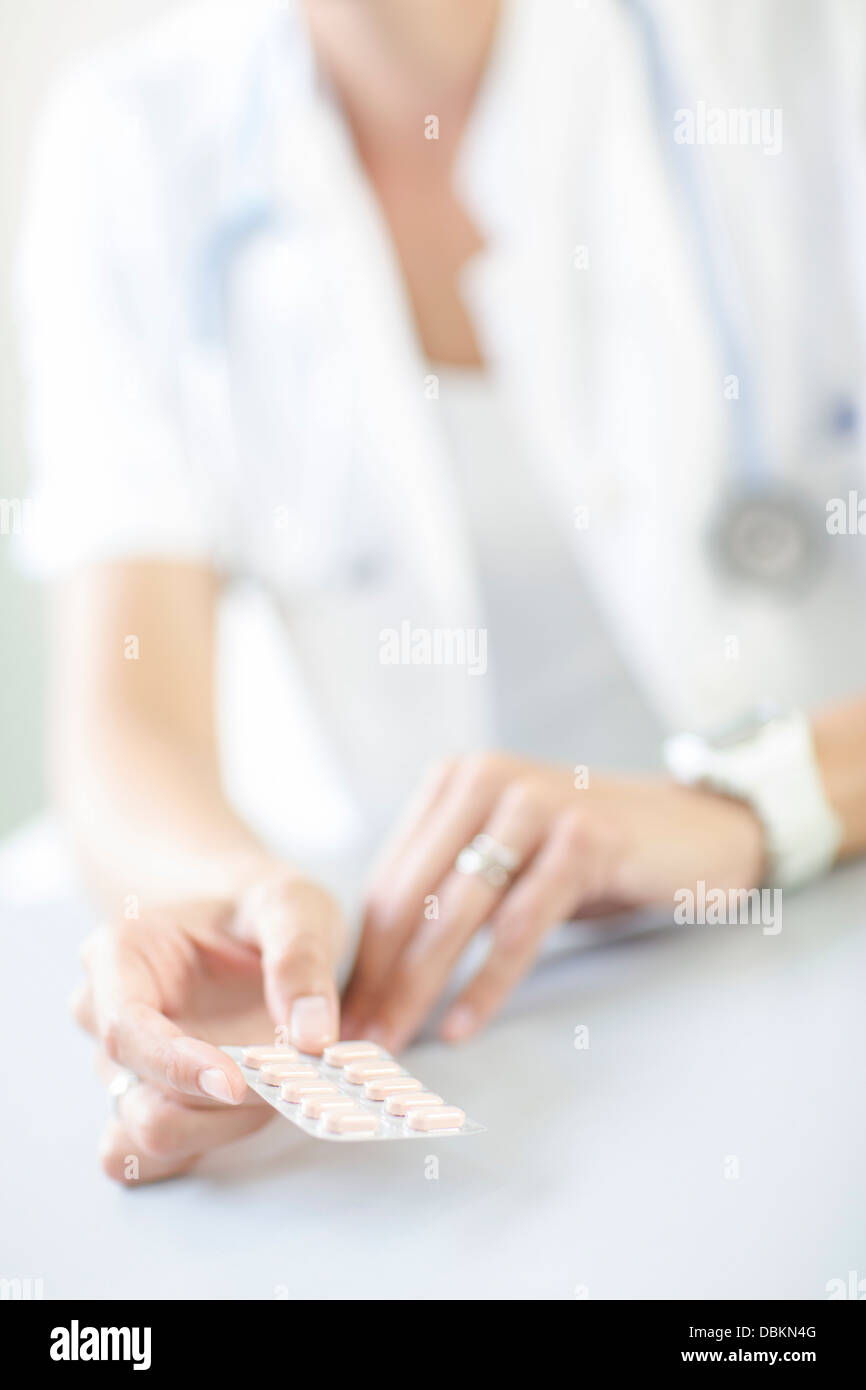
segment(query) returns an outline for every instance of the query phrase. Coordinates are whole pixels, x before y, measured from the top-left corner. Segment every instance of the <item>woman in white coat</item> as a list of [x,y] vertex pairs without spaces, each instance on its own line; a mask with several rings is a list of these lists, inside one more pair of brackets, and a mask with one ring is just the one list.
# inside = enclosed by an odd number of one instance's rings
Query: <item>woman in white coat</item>
[[360,946],[343,1005],[343,1033],[405,1046],[444,995],[455,964],[479,928],[490,927],[490,952],[438,1024],[445,1039],[464,1040],[489,1020],[559,922],[648,906],[669,910],[689,892],[793,887],[866,847],[866,597],[859,519],[863,350],[861,27],[856,5],[713,0],[298,0],[288,5],[199,5],[88,64],[60,93],[42,128],[25,229],[21,292],[37,486],[30,561],[55,583],[54,757],[59,794],[109,923],[88,941],[76,1015],[96,1036],[120,1101],[102,1142],[106,1171],[122,1180],[125,1153],[142,1153],[142,1178],[170,1176],[267,1119],[215,1041],[267,1036],[275,1025],[315,1052],[339,1034],[343,912],[362,864],[385,844],[366,892]]

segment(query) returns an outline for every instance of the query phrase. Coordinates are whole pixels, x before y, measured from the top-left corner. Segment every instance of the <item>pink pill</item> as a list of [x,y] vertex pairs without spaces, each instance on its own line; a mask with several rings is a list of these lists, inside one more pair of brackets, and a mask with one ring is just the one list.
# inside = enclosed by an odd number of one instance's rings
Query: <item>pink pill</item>
[[286,1101],[296,1103],[302,1100],[304,1096],[316,1094],[335,1096],[340,1096],[339,1088],[333,1084],[319,1079],[304,1078],[284,1081],[281,1086],[281,1098]]
[[462,1126],[465,1120],[465,1112],[455,1106],[433,1106],[413,1109],[407,1115],[407,1126],[414,1130],[427,1132],[435,1130],[458,1129]]
[[434,1093],[421,1091],[393,1095],[386,1099],[384,1108],[389,1115],[398,1116],[404,1116],[411,1110],[419,1105],[428,1107],[441,1106],[444,1098]]
[[367,1099],[382,1101],[391,1095],[408,1091],[418,1091],[423,1090],[423,1083],[418,1079],[408,1076],[398,1076],[396,1077],[369,1081],[364,1084],[364,1094]]
[[242,1055],[243,1065],[256,1069],[271,1062],[275,1062],[297,1058],[298,1054],[294,1048],[287,1045],[283,1047],[273,1046],[268,1047],[264,1046],[245,1048]]
[[267,1084],[276,1085],[288,1079],[314,1078],[318,1077],[318,1071],[312,1066],[299,1060],[295,1062],[291,1061],[268,1064],[260,1069],[260,1079]]
[[358,1041],[347,1041],[334,1044],[325,1049],[324,1058],[327,1064],[339,1068],[355,1060],[380,1056],[381,1050],[375,1043],[363,1040]]
[[356,1111],[358,1106],[355,1101],[338,1093],[336,1096],[328,1096],[319,1094],[305,1095],[301,1103],[301,1112],[304,1117],[318,1119],[328,1110],[337,1109]]
[[384,1058],[380,1060],[361,1060],[347,1064],[345,1068],[345,1075],[347,1080],[353,1083],[363,1083],[374,1079],[397,1076],[403,1074],[403,1068],[397,1063],[392,1060]]
[[352,1111],[330,1107],[324,1111],[321,1120],[323,1128],[330,1133],[345,1133],[372,1134],[378,1127],[378,1120],[376,1116],[357,1109]]

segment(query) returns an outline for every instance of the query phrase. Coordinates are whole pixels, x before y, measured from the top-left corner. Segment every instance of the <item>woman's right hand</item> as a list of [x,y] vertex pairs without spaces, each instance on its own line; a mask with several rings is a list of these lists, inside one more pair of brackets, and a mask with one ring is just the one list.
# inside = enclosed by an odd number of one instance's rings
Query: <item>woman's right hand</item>
[[260,1129],[276,1112],[245,1086],[241,1070],[216,1044],[265,1042],[275,1036],[316,1054],[339,1036],[339,1005],[333,975],[344,937],[342,914],[326,891],[285,871],[266,878],[246,892],[240,902],[193,902],[148,911],[138,920],[117,922],[100,928],[87,939],[82,950],[86,979],[73,998],[73,1015],[99,1042],[98,1069],[108,1084],[126,1072],[133,1074],[104,1130],[99,1152],[107,1175],[129,1185],[186,1173],[204,1153]]

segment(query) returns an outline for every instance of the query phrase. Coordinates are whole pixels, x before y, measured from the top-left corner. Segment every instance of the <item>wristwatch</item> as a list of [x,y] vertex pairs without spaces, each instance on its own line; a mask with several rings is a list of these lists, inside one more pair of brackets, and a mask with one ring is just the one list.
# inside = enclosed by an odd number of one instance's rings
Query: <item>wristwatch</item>
[[682,732],[667,739],[663,746],[664,761],[673,779],[684,785],[706,787],[750,804],[764,827],[767,850],[767,884],[792,889],[824,873],[832,866],[843,837],[843,825],[825,795],[808,721],[803,713],[759,710],[710,738]]

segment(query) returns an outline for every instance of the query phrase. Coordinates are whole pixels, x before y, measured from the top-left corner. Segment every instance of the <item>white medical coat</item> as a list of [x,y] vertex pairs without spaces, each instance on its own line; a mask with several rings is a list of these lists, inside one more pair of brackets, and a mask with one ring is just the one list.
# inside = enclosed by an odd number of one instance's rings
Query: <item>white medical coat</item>
[[[233,798],[266,835],[315,855],[377,836],[431,757],[486,742],[485,683],[464,673],[392,668],[379,663],[380,633],[399,624],[466,629],[483,623],[468,542],[444,466],[436,410],[395,254],[339,111],[317,76],[302,19],[292,5],[210,3],[183,10],[133,42],[98,55],[64,85],[42,125],[25,223],[20,283],[39,522],[28,541],[32,561],[47,575],[106,556],[157,555],[205,561],[226,574],[232,594],[267,594],[269,605],[228,604],[223,681],[226,767]],[[464,289],[485,354],[507,382],[525,441],[573,544],[576,582],[587,584],[648,700],[665,726],[709,726],[766,697],[807,705],[866,687],[862,537],[838,537],[822,579],[794,604],[739,590],[720,577],[707,552],[707,528],[731,470],[730,373],[663,144],[674,118],[654,103],[641,36],[622,0],[508,0],[490,68],[460,154],[458,185],[487,245],[466,269]],[[863,267],[863,15],[854,0],[656,0],[655,13],[681,83],[681,106],[782,110],[783,147],[706,145],[698,154],[734,263],[756,376],[741,388],[754,392],[773,469],[821,501],[861,484],[866,276]]]

